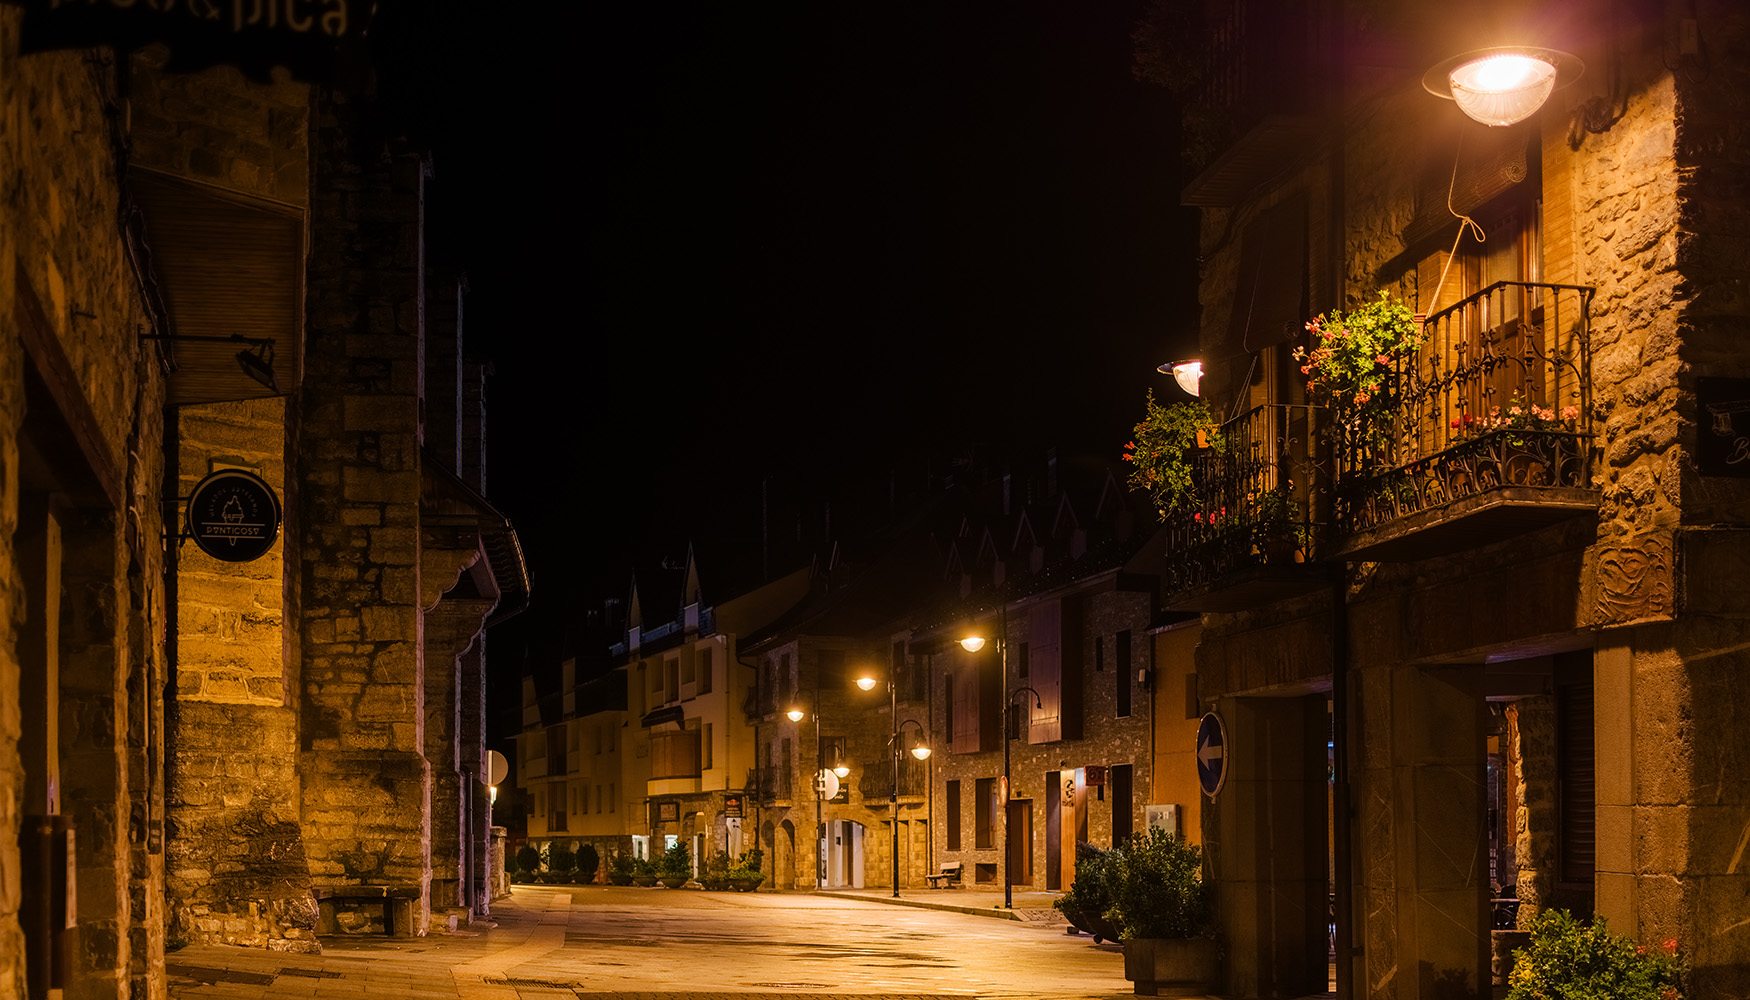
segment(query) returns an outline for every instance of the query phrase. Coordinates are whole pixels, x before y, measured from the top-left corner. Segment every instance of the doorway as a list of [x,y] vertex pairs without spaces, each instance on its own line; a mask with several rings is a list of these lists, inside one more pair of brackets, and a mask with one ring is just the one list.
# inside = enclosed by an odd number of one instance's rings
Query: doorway
[[1011,800],[1007,803],[1005,869],[1010,884],[1031,886],[1034,882],[1033,871],[1033,853],[1032,800]]

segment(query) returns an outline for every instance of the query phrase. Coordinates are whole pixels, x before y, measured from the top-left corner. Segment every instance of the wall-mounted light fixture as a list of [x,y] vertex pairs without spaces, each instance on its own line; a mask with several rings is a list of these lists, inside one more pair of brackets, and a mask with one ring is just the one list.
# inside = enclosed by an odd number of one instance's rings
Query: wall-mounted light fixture
[[1580,76],[1585,66],[1576,56],[1556,50],[1523,46],[1503,46],[1476,50],[1448,59],[1428,71],[1423,78],[1423,87],[1436,96],[1454,100],[1467,116],[1486,125],[1504,127],[1524,120],[1540,109],[1557,87],[1567,85]]
[[273,368],[274,358],[274,343],[273,339],[245,337],[239,334],[222,336],[141,334],[140,339],[180,342],[232,343],[248,345],[234,355],[242,371],[252,379],[275,393],[281,392],[276,382]]
[[1202,374],[1201,362],[1195,358],[1158,365],[1157,370],[1164,374],[1170,374],[1181,389],[1194,396],[1200,396],[1200,381]]

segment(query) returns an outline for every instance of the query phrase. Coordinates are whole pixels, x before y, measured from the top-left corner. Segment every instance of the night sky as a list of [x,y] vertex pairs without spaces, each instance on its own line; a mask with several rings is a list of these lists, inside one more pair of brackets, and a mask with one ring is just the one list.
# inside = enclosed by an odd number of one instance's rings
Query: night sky
[[1161,361],[1194,353],[1196,311],[1193,215],[1180,208],[1174,113],[1164,90],[1131,79],[1129,31],[1139,3],[931,3],[907,4],[626,4],[469,27],[441,57],[454,67],[432,193],[433,228],[465,265],[472,285],[465,328],[471,351],[491,358],[489,495],[517,524],[533,576],[534,606],[521,627],[498,629],[494,660],[519,659],[523,632],[625,591],[631,557],[714,531],[750,531],[763,477],[784,477],[823,490],[902,455],[980,447],[1118,455]]

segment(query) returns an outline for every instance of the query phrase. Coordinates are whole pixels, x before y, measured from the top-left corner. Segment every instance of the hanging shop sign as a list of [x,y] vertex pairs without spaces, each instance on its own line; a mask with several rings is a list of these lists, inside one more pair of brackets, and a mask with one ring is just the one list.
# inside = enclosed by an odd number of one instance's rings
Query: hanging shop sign
[[169,71],[191,71],[222,63],[234,65],[258,80],[270,80],[272,66],[284,66],[294,77],[320,83],[332,75],[339,45],[361,40],[374,6],[366,0],[7,0],[25,10],[19,34],[20,54],[51,50],[112,46],[124,52],[161,42],[170,48]]
[[1225,752],[1227,740],[1224,723],[1218,714],[1211,712],[1202,717],[1196,740],[1197,768],[1200,786],[1207,797],[1213,799],[1223,786],[1228,765],[1228,758]]
[[1750,379],[1698,377],[1696,383],[1699,429],[1697,440],[1696,463],[1701,474],[1712,476],[1750,477]]
[[723,813],[726,818],[744,818],[744,800],[743,796],[736,794],[725,795]]
[[214,558],[228,562],[250,562],[267,553],[278,538],[281,519],[280,503],[272,488],[258,476],[242,470],[226,469],[210,474],[198,484],[186,503],[186,533],[201,551]]

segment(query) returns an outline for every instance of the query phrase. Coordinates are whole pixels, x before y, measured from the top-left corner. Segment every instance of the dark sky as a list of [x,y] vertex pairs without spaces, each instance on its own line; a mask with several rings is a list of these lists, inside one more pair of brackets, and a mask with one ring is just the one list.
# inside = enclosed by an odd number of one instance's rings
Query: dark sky
[[535,582],[534,618],[574,614],[579,597],[624,593],[629,554],[744,518],[768,474],[822,483],[917,450],[949,451],[973,444],[1118,454],[1162,360],[1192,352],[1195,306],[1190,215],[1180,208],[1174,116],[1166,93],[1129,76],[1131,3],[937,3],[623,4],[472,26],[457,43],[454,109],[438,153],[433,214],[464,257],[472,286],[465,329],[472,349],[492,358],[489,494],[517,523]]

